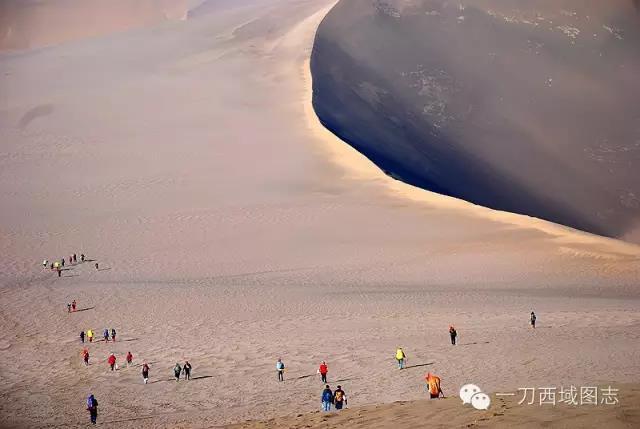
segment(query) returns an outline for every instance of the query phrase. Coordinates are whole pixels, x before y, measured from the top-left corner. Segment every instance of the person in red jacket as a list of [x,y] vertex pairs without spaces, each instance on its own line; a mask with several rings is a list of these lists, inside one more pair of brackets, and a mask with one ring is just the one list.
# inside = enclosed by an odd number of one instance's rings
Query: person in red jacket
[[321,379],[322,383],[327,383],[327,379],[328,367],[325,361],[322,361],[318,370],[318,372],[321,376]]
[[132,353],[130,351],[128,352],[127,353],[126,358],[127,366],[131,366],[133,357]]
[[113,353],[109,356],[108,360],[108,364],[109,364],[112,371],[114,371],[116,362],[116,358],[114,354]]

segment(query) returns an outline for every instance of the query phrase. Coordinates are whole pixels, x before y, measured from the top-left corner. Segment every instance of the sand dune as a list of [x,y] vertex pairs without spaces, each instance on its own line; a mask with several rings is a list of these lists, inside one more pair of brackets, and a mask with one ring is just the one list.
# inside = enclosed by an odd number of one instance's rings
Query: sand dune
[[[473,379],[490,393],[529,385],[638,382],[640,248],[630,244],[583,233],[536,219],[492,211],[403,185],[389,178],[320,126],[311,107],[309,59],[316,28],[335,2],[285,0],[205,7],[188,20],[64,44],[47,49],[0,55],[0,255],[4,263],[0,275],[0,358],[4,363],[0,388],[0,427],[80,427],[89,422],[83,403],[90,391],[100,400],[99,424],[118,428],[205,427],[314,411],[322,385],[314,376],[319,360],[328,360],[332,385],[340,379],[354,407],[423,399],[423,373],[430,369],[442,376],[446,393]],[[118,329],[119,342],[90,344],[91,366],[82,366],[78,333],[89,328],[99,331],[106,327]],[[90,262],[68,266],[61,278],[40,266],[42,259],[66,257],[74,251],[100,261],[100,272]],[[139,366],[109,372],[105,361],[111,351],[121,360],[131,350],[136,366],[146,359],[151,365],[151,384],[143,386]],[[171,367],[186,358],[194,365],[194,381],[172,382]],[[411,368],[401,372],[394,368],[393,353],[398,344],[406,348]],[[286,383],[277,383],[274,368],[278,356],[287,364]],[[447,327],[451,322],[459,328],[461,346],[448,345]],[[531,309],[539,313],[539,329],[531,330],[526,322]],[[83,311],[67,315],[65,304],[74,298]]]
[[191,0],[113,0],[109,1],[91,0],[78,1],[74,0],[4,0],[0,5],[0,52],[7,50],[19,50],[49,46],[69,41],[98,36],[158,23],[167,20],[182,20],[186,18],[190,5],[195,6]]
[[640,85],[634,76],[640,74],[640,56],[636,48],[640,39],[640,14],[630,0],[600,1],[566,1],[524,0],[463,2],[446,0],[420,2],[405,0],[344,0],[328,16],[319,29],[312,60],[316,88],[315,107],[325,125],[391,175],[413,185],[497,209],[535,216],[598,234],[636,241],[640,222],[640,128],[636,106],[640,93]]

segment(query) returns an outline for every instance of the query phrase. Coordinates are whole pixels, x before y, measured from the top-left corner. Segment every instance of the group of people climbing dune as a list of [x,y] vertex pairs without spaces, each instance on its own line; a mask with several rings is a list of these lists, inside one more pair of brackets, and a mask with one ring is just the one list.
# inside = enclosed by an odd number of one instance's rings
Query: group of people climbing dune
[[[43,268],[46,269],[55,270],[58,277],[62,277],[62,272],[65,268],[64,269],[67,260],[70,265],[82,264],[83,262],[91,261],[86,258],[85,254],[80,254],[80,262],[78,262],[78,257],[76,253],[74,253],[67,258],[60,258],[59,260],[51,261],[45,258],[42,262]],[[99,263],[93,260],[95,269],[99,272]]]
[[[332,390],[328,383],[329,365],[323,360],[319,365],[316,372],[324,388],[321,394],[321,409],[327,413],[333,409],[337,411],[347,407],[347,394],[341,385],[337,385],[336,390]],[[429,398],[436,399],[445,397],[441,384],[441,378],[429,371],[424,378]],[[182,365],[177,362],[173,368],[173,376],[177,382],[182,376],[186,380],[191,380],[192,365],[187,359]],[[92,393],[87,399],[87,410],[90,415],[91,424],[96,424],[98,402]],[[407,355],[403,347],[397,347],[394,357],[399,370],[407,369]],[[278,382],[285,382],[285,364],[281,357],[276,360],[276,372]],[[112,351],[107,358],[107,363],[111,371],[115,371],[119,369],[116,355]],[[144,385],[149,384],[150,365],[144,360],[141,371]],[[116,332],[114,328],[110,330],[105,328],[103,332],[104,342],[116,341]],[[80,339],[84,345],[86,337],[89,343],[93,342],[94,333],[91,328],[85,332],[81,330]],[[454,326],[450,325],[448,331],[450,337],[451,345],[457,345],[458,332]],[[82,352],[82,356],[85,366],[89,366],[89,350],[85,347]],[[127,368],[133,366],[133,355],[129,350],[125,357]],[[529,320],[531,327],[535,328],[537,317],[532,310]],[[77,303],[74,299],[71,308],[75,311]]]

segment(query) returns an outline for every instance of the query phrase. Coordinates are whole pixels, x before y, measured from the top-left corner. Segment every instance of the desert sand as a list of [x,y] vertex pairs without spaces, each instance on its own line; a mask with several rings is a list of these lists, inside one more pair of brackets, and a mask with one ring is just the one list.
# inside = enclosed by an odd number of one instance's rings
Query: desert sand
[[[532,386],[633,383],[640,381],[639,247],[535,219],[499,212],[409,187],[387,177],[359,154],[322,128],[312,109],[309,63],[315,31],[334,1],[246,0],[218,8],[215,2],[203,5],[188,19],[59,44],[48,48],[0,55],[0,254],[1,258],[0,370],[0,427],[79,427],[89,423],[83,401],[92,392],[100,402],[99,424],[109,427],[206,427],[317,411],[322,385],[314,374],[321,359],[328,361],[330,384],[340,383],[347,390],[351,407],[424,399],[423,373],[430,371],[442,376],[444,392],[451,396],[463,383],[474,382],[490,393]],[[91,366],[83,367],[78,332],[91,328],[99,333],[106,327],[118,330],[118,342],[90,344]],[[61,278],[41,267],[42,259],[66,258],[74,252],[100,262],[99,272],[91,262],[67,266]],[[171,367],[187,358],[193,365],[193,381],[172,381]],[[134,367],[108,371],[107,354],[115,351],[121,364],[127,351],[134,353]],[[407,351],[409,368],[398,372],[392,357],[398,345]],[[275,361],[281,356],[287,366],[286,382],[276,382]],[[143,385],[139,369],[143,359],[151,364],[151,384]],[[460,345],[450,346],[447,325],[457,326]],[[66,304],[75,298],[82,311],[67,315]],[[531,310],[538,314],[538,329],[527,326]],[[455,400],[438,405],[456,414]]]
[[462,407],[458,398],[441,399],[436,401],[419,401],[405,402],[401,401],[391,404],[377,405],[344,410],[339,414],[315,412],[307,414],[230,425],[228,429],[265,429],[286,427],[291,428],[339,428],[343,427],[375,429],[388,428],[408,429],[421,427],[438,428],[453,427],[476,428],[513,428],[568,427],[583,428],[587,427],[628,428],[637,427],[640,422],[640,415],[636,404],[640,398],[637,385],[620,385],[621,403],[604,407],[587,407],[562,404],[554,406],[550,405],[528,404],[528,400],[520,404],[522,394],[511,397],[493,397],[492,409],[483,412],[479,412],[469,407]]

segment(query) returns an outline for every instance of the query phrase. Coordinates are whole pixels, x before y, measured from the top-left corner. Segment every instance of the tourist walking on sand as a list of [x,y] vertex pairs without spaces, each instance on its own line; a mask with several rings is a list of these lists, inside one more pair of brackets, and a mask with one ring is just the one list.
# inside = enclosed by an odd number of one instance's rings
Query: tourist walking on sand
[[400,370],[404,369],[406,360],[407,359],[406,355],[401,347],[398,347],[396,353],[395,357],[397,361],[398,367]]
[[105,342],[108,342],[109,340],[109,332],[108,328],[105,328],[103,331],[103,335]]
[[85,260],[85,255],[83,254],[81,254],[81,262],[84,262]]
[[62,271],[60,266],[56,267],[56,269],[58,277],[61,277],[61,273]]
[[72,311],[75,312],[77,308],[77,303],[75,299],[72,302]]
[[451,344],[456,346],[456,342],[457,332],[453,325],[452,324],[449,328],[449,332],[451,340]]
[[111,337],[113,342],[117,341],[116,340],[116,331],[113,327],[111,330]]
[[116,357],[112,352],[108,359],[108,363],[111,369],[111,371],[114,371],[116,366]]
[[71,305],[72,304],[68,303],[67,304],[68,313],[71,313]]
[[77,261],[77,256],[74,252],[73,257],[73,262],[76,263]]
[[92,393],[91,393],[87,399],[87,410],[89,411],[90,415],[90,419],[91,423],[95,425],[97,422],[97,412],[98,402]]
[[81,343],[84,343],[85,341],[85,332],[83,331],[81,331],[80,335]]
[[88,330],[87,331],[87,336],[89,343],[92,343],[94,335],[93,331],[90,329]]
[[183,366],[183,370],[185,377],[186,380],[190,380],[191,371],[192,367],[190,363],[187,361],[186,360]]
[[88,366],[89,364],[89,352],[87,348],[86,347],[83,351],[82,356],[83,354],[83,359],[85,366]]
[[276,364],[276,368],[278,380],[279,382],[283,382],[284,380],[284,374],[285,366],[281,359],[282,358],[279,358]]
[[330,411],[332,402],[333,402],[333,393],[330,388],[331,387],[327,384],[324,389],[322,393],[321,399],[322,403],[322,410],[326,412]]
[[176,363],[175,367],[174,368],[174,375],[176,379],[176,381],[179,381],[182,370],[181,365],[180,367],[179,363]]
[[149,366],[145,361],[143,364],[142,371],[142,375],[144,382],[144,384],[148,384],[149,374]]
[[95,264],[95,269],[98,270],[99,270],[99,265],[97,261]]
[[328,366],[327,365],[325,361],[322,361],[319,367],[318,372],[321,376],[321,382],[323,383],[327,383]]
[[131,366],[132,365],[132,361],[133,357],[132,353],[129,351],[128,353],[127,351],[126,360],[127,366]]
[[430,399],[438,399],[441,395],[444,399],[444,394],[441,388],[441,381],[440,377],[427,373],[425,379],[430,395]]
[[535,329],[536,320],[537,318],[534,312],[532,311],[530,315],[530,323],[533,329]]
[[63,257],[61,260],[61,266],[64,267],[65,265],[65,260]]
[[340,410],[343,408],[343,404],[346,408],[347,404],[347,399],[346,394],[342,389],[340,385],[338,385],[337,388],[334,393],[333,399],[334,405],[336,410]]
[[46,269],[49,264],[47,259],[44,259],[43,262],[43,267]]

